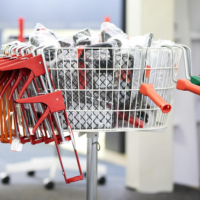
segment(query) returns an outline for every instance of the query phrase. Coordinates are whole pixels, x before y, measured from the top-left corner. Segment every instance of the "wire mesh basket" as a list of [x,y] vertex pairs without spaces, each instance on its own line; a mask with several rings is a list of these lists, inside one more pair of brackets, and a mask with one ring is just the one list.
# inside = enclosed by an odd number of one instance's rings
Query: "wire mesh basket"
[[[180,90],[188,91],[200,95],[199,84],[200,86],[200,78],[192,75],[191,49],[184,45],[163,46],[158,48],[144,48],[140,46],[136,46],[136,48],[112,48],[111,44],[101,43],[100,44],[74,48],[52,49],[52,46],[42,46],[36,47],[24,44],[19,47],[9,45],[8,54],[4,54],[0,59],[0,100],[1,98],[0,121],[1,133],[0,141],[4,143],[15,143],[14,150],[20,150],[22,144],[29,142],[33,145],[43,143],[48,144],[54,141],[56,147],[65,181],[67,183],[83,180],[83,176],[77,152],[73,130],[78,131],[96,132],[101,131],[160,130],[166,128],[173,99],[173,91],[175,87]],[[67,143],[71,140],[74,151],[79,171],[79,175],[74,177],[68,178],[65,172],[59,148],[59,144]],[[186,79],[177,79],[177,75],[181,56],[183,54],[186,77]],[[4,50],[6,50],[8,46],[5,45]]]
[[[153,84],[154,89],[163,100],[168,103],[166,109],[173,103],[173,91],[175,87],[175,83],[173,80],[173,70],[176,77],[177,75],[181,54],[180,48],[173,48],[173,52],[169,49],[164,47],[156,48],[145,48],[139,47],[133,48],[126,48],[96,47],[92,46],[90,47],[51,49],[45,50],[45,59],[50,71],[51,77],[57,90],[61,90],[65,103],[69,121],[73,130],[79,131],[82,130],[93,131],[99,130],[106,131],[139,130],[162,129],[167,127],[168,113],[161,109],[148,97],[141,94],[140,89],[142,83]],[[63,128],[67,127],[63,120]]]

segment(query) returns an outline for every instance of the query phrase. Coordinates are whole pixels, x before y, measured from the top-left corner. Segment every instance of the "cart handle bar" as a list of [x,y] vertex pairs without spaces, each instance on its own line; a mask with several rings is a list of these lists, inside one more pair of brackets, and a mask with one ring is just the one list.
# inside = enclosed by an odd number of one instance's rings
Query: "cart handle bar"
[[161,110],[164,113],[169,113],[171,109],[171,105],[166,102],[154,89],[153,84],[149,83],[151,84],[141,84],[140,89],[140,93],[144,95],[149,97]]

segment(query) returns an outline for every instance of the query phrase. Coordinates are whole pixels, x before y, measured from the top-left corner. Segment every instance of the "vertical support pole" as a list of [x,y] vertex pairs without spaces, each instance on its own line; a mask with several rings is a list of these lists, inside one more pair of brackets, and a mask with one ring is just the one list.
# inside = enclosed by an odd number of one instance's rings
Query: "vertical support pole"
[[87,133],[87,174],[87,181],[86,200],[97,200],[97,166],[98,160],[97,160],[98,136],[98,132],[90,132],[92,133]]

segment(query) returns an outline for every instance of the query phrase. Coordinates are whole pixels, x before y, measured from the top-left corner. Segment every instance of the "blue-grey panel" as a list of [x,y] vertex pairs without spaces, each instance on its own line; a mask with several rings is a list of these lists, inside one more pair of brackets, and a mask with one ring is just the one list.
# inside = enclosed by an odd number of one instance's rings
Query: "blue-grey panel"
[[38,21],[48,28],[55,29],[80,29],[88,27],[94,29],[99,29],[103,19],[107,15],[111,17],[111,21],[117,26],[121,28],[122,26],[122,0],[28,0],[19,0],[15,1],[11,0],[0,0],[0,29],[9,28],[17,28],[17,19],[20,17],[24,17],[25,21],[25,28],[33,28]]

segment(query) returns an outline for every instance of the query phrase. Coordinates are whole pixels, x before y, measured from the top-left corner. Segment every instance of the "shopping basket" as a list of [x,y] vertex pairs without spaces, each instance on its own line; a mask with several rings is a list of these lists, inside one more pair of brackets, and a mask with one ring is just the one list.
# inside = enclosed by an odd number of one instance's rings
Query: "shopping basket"
[[[176,85],[173,79],[173,70],[176,77],[178,70],[182,49],[173,46],[173,53],[167,47],[153,48],[145,48],[139,47],[126,49],[109,47],[109,44],[100,44],[91,46],[74,48],[50,49],[45,49],[49,54],[43,52],[43,58],[48,61],[51,76],[57,90],[61,89],[66,106],[69,121],[73,130],[79,131],[83,130],[92,131],[113,131],[162,129],[167,127],[168,113],[170,111],[173,98],[173,91]],[[67,127],[63,121],[63,128]],[[171,62],[173,57],[174,63]]]
[[[113,48],[108,44],[99,44],[95,45],[75,48],[50,49],[44,48],[42,53],[43,57],[48,63],[48,67],[56,89],[62,91],[63,96],[66,106],[69,121],[73,130],[78,131],[84,130],[91,131],[112,131],[145,130],[154,130],[163,129],[167,127],[169,113],[173,100],[173,93],[177,81],[177,89],[181,89],[186,80],[180,80],[176,81],[181,55],[183,55],[185,63],[186,79],[191,67],[189,56],[186,46],[178,45],[155,48],[142,48],[140,45],[135,48]],[[198,94],[200,93],[194,91],[200,89],[191,83],[187,90]],[[63,128],[67,127],[63,120]]]

